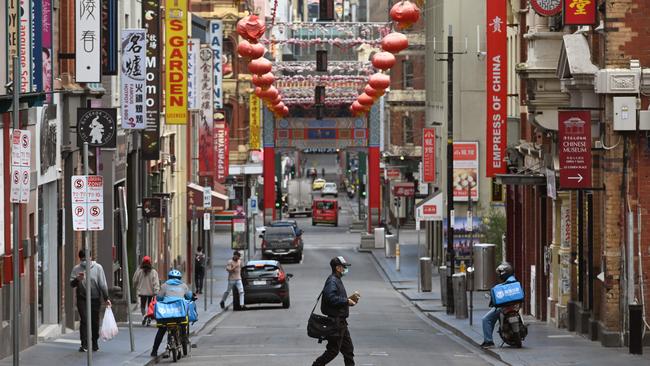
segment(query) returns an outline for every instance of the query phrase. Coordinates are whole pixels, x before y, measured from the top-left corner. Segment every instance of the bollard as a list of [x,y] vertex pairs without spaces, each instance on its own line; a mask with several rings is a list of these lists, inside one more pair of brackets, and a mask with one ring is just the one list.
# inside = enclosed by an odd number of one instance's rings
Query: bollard
[[456,273],[452,275],[452,281],[454,293],[454,304],[455,314],[457,319],[465,319],[468,317],[467,310],[466,283],[466,275],[463,273]]
[[469,293],[469,311],[468,309],[469,317],[469,325],[472,326],[473,324],[473,302],[474,280],[474,267],[469,267],[467,268],[466,275],[466,280],[467,278],[466,285],[466,289]]
[[629,304],[629,337],[628,341],[629,351],[630,354],[636,354],[640,355],[643,354],[643,329],[645,325],[643,318],[643,305],[637,304]]
[[443,306],[446,306],[447,302],[447,296],[446,298],[447,292],[447,267],[445,266],[439,266],[438,273],[439,273],[441,294],[441,299]]
[[419,261],[420,268],[421,284],[421,292],[432,292],[432,261],[430,257],[421,257]]
[[395,249],[396,267],[396,271],[400,271],[400,245],[401,244],[397,243]]

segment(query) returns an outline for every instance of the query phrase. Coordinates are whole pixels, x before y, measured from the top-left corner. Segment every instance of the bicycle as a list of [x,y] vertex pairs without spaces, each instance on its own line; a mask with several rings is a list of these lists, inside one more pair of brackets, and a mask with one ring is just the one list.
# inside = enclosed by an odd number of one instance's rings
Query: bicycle
[[187,316],[184,318],[177,318],[161,321],[157,323],[157,327],[166,327],[167,331],[167,341],[166,352],[171,355],[173,362],[177,362],[182,356],[188,356],[191,349],[191,343],[189,339],[189,320]]

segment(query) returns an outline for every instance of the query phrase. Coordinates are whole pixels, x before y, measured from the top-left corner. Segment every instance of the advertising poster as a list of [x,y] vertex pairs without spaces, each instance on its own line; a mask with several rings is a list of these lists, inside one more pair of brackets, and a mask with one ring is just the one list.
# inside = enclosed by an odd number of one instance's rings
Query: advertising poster
[[160,62],[161,64],[160,23],[160,14],[159,5],[157,0],[142,0],[143,25],[146,31],[147,42],[146,59],[146,122],[145,129],[141,135],[142,145],[141,155],[143,160],[155,160],[159,159],[160,147],[159,148],[160,132],[161,90]]
[[123,29],[121,37],[121,47],[122,53],[120,78],[121,84],[121,124],[123,129],[144,129],[146,116],[146,82],[145,78],[146,74],[146,31],[143,29]]
[[246,220],[245,216],[234,216],[232,219],[232,232],[231,249],[236,250],[242,250],[246,249]]
[[249,132],[250,136],[249,143],[249,150],[261,150],[261,104],[258,96],[251,92],[249,102]]
[[473,201],[477,201],[479,197],[479,160],[478,142],[454,142],[453,147],[453,153],[454,157],[453,166],[453,189],[454,201],[461,202],[468,202],[468,191],[471,191],[471,196]]
[[[52,71],[53,67],[53,59],[52,54],[53,50],[52,45],[53,40],[52,23],[52,0],[42,0],[42,6],[41,41],[42,47],[41,51],[42,55],[42,73],[43,91],[47,93],[53,91],[53,75]],[[53,97],[52,94],[46,94],[46,102],[51,105]]]
[[91,0],[75,0],[75,27],[76,49],[75,59],[76,71],[76,82],[96,83],[101,82],[101,10],[99,1]]
[[57,167],[61,166],[61,152],[62,129],[57,123],[57,119],[48,119],[46,107],[38,107],[36,111],[36,135],[35,139],[36,165],[37,175],[39,184],[45,184],[56,180],[60,178],[60,174]]
[[212,102],[213,92],[213,52],[209,45],[202,45],[199,54],[198,76],[199,81],[198,94],[199,122],[199,174],[203,176],[214,176],[215,168],[215,145]]
[[486,91],[487,98],[486,151],[486,177],[493,177],[497,174],[506,173],[505,157],[507,144],[507,32],[506,18],[507,14],[506,0],[489,0],[487,4],[487,21],[486,25],[487,37],[486,78],[487,82]]
[[32,40],[31,50],[32,52],[32,91],[43,91],[44,86],[43,83],[43,67],[42,38],[44,33],[43,30],[43,7],[46,5],[44,0],[30,0],[32,5],[31,24],[30,28]]
[[187,76],[187,1],[170,0],[166,0],[165,35],[165,59],[167,63],[165,75],[165,106],[166,110],[165,119],[166,124],[175,124],[182,125],[187,123],[188,112],[187,109],[187,93],[188,89]]
[[20,44],[20,61],[21,67],[20,72],[21,88],[21,92],[31,92],[33,83],[32,76],[32,34],[31,11],[31,0],[20,0],[20,22],[19,26]]
[[193,38],[188,40],[188,100],[188,109],[197,109],[198,107],[197,101],[198,65],[198,61],[200,45],[200,39]]
[[7,81],[11,80],[13,76],[13,59],[18,56],[17,42],[18,38],[18,1],[10,1],[6,0],[6,27],[7,57],[8,66],[7,73]]
[[222,66],[223,22],[220,20],[211,20],[209,24],[209,37],[210,45],[213,51],[214,82],[214,96],[213,98],[214,110],[223,108],[222,90],[223,70]]
[[[482,243],[484,239],[481,226],[482,224],[482,219],[473,215],[470,226],[467,217],[463,216],[456,216],[454,220],[454,242],[453,244],[456,255],[456,265],[460,265],[463,260],[468,267],[471,257],[471,247],[476,244]],[[445,249],[447,246],[447,234],[448,222],[445,218],[443,222],[443,238]]]

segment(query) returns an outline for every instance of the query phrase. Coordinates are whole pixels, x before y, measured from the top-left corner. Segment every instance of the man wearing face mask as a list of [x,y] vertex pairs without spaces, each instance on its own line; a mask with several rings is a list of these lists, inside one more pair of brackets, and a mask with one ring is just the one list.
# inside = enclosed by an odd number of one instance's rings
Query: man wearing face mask
[[345,366],[351,366],[355,365],[354,358],[354,349],[348,328],[347,319],[349,315],[349,307],[356,305],[360,297],[359,293],[355,291],[349,298],[341,278],[348,273],[350,264],[341,256],[336,256],[330,262],[330,266],[332,270],[332,274],[326,280],[322,293],[321,311],[323,314],[335,319],[339,330],[336,336],[328,337],[326,351],[318,358],[314,362],[312,366],[324,366],[333,360],[340,352],[343,356]]

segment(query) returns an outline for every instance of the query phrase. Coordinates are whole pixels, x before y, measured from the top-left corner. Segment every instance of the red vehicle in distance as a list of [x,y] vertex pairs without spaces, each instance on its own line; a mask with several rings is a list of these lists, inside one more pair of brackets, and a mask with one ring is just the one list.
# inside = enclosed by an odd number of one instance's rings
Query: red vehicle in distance
[[338,226],[338,212],[340,208],[336,199],[324,199],[314,199],[312,203],[312,225],[314,226],[317,224],[333,224],[334,226]]

